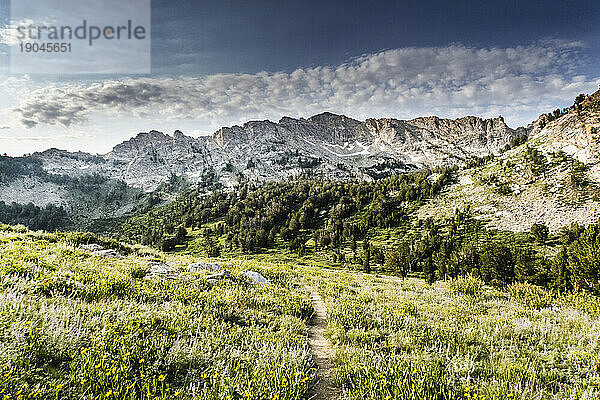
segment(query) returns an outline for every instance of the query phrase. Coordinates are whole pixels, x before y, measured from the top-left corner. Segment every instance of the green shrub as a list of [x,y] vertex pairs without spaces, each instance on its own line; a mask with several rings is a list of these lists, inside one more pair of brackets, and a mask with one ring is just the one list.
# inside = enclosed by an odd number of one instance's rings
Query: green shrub
[[35,292],[47,297],[50,297],[58,295],[67,296],[76,296],[83,292],[83,285],[75,280],[64,276],[54,276],[43,279],[35,287]]
[[526,283],[516,283],[508,286],[507,290],[511,298],[526,307],[534,309],[539,309],[551,307],[554,303],[555,299],[552,293],[545,290],[540,287]]
[[582,291],[578,292],[570,292],[565,294],[560,297],[560,303],[565,306],[570,308],[575,309],[588,314],[594,317],[598,318],[600,315],[600,298],[587,292]]
[[546,225],[538,223],[536,223],[531,226],[530,231],[531,234],[537,242],[542,244],[546,242],[548,238],[549,233],[549,229]]
[[148,268],[143,266],[137,265],[136,265],[131,268],[129,272],[131,277],[135,279],[141,279],[145,277],[148,273]]
[[95,300],[104,298],[109,299],[130,297],[133,293],[133,285],[132,278],[123,274],[117,273],[111,273],[111,274],[98,277],[91,282],[86,287],[86,294],[88,298]]
[[467,295],[474,296],[478,296],[482,294],[483,290],[484,282],[480,280],[480,279],[470,275],[465,276],[451,279],[449,284],[451,291],[462,294]]

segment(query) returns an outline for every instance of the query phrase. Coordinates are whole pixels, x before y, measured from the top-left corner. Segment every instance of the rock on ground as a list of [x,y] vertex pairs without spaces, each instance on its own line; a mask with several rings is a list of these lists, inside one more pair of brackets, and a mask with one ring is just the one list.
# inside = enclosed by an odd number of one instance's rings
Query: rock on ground
[[255,271],[247,270],[241,272],[241,276],[242,275],[247,277],[254,282],[259,283],[266,284],[270,284],[271,282],[261,274]]
[[197,272],[205,270],[207,271],[214,272],[218,272],[222,269],[221,268],[219,263],[201,262],[198,262],[187,265],[187,270],[190,272]]

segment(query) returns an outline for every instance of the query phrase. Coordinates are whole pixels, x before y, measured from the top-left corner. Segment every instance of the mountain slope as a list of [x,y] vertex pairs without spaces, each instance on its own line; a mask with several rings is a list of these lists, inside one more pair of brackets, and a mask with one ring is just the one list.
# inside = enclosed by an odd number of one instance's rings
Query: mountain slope
[[469,206],[478,218],[489,221],[489,226],[516,231],[528,230],[533,223],[543,223],[555,231],[574,222],[586,225],[597,222],[600,217],[600,138],[597,133],[600,128],[600,90],[569,109],[558,110],[553,114],[544,114],[528,127],[530,139],[526,144],[511,150],[485,165],[461,171],[456,183],[448,187],[438,196],[430,201],[418,211],[421,218],[432,216],[436,217],[453,215],[454,209]]
[[497,152],[513,139],[524,133],[508,127],[501,117],[487,120],[471,117],[452,120],[430,117],[404,121],[392,119],[372,119],[362,122],[343,116],[325,113],[306,119],[283,118],[277,123],[266,121],[252,121],[243,125],[219,129],[210,137],[190,138],[177,130],[172,137],[156,131],[144,133],[114,147],[112,151],[102,156],[62,152],[55,149],[32,155],[42,161],[43,167],[48,172],[72,176],[93,173],[124,181],[129,185],[150,191],[173,175],[183,176],[193,182],[201,181],[208,173],[225,186],[231,186],[241,174],[246,178],[261,181],[275,180],[304,174],[332,179],[369,179],[428,166],[461,164],[468,158]]
[[[452,215],[455,209],[470,206],[478,217],[490,221],[490,226],[517,231],[527,230],[533,223],[541,222],[555,230],[574,221],[588,224],[597,220],[600,208],[597,186],[600,181],[600,144],[598,133],[600,126],[600,93],[578,99],[573,107],[543,115],[526,128],[510,129],[502,118],[484,119],[470,116],[454,120],[431,117],[416,118],[408,121],[385,118],[360,121],[341,115],[323,113],[306,119],[282,118],[279,122],[251,121],[239,126],[221,128],[210,136],[194,138],[177,131],[172,136],[155,131],[140,134],[116,146],[108,154],[95,156],[52,149],[16,161],[36,166],[34,173],[25,168],[0,181],[0,201],[22,203],[30,201],[37,205],[57,204],[76,211],[81,203],[89,204],[82,208],[90,211],[99,199],[88,199],[53,177],[64,177],[68,180],[98,176],[116,188],[124,181],[126,196],[109,196],[110,205],[90,214],[91,219],[125,215],[135,210],[131,202],[154,204],[168,198],[146,195],[177,176],[189,181],[205,192],[222,187],[232,187],[241,180],[256,182],[278,181],[298,176],[329,180],[370,180],[428,167],[457,165],[463,167],[456,183],[432,198],[418,212],[419,217]],[[492,155],[497,158],[485,164],[473,167],[470,160]],[[504,151],[527,137],[527,145]]]

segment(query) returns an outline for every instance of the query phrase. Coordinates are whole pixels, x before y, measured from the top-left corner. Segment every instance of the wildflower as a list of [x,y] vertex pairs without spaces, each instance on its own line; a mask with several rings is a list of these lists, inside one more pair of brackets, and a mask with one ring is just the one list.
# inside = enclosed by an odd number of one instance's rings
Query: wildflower
[[112,394],[112,390],[110,390],[104,395],[107,397],[108,397]]
[[161,374],[160,376],[159,374],[158,380],[159,382],[163,382],[165,380],[165,376]]
[[144,357],[143,359],[142,357],[139,361],[140,364],[143,364],[145,361]]

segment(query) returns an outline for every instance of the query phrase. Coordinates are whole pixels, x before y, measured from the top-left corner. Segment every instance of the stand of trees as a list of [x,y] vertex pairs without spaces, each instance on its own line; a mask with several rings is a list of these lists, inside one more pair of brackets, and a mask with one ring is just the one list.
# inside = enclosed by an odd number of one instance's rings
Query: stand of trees
[[68,214],[62,206],[57,206],[50,204],[42,208],[36,206],[31,203],[25,205],[14,203],[14,202],[9,205],[0,200],[0,221],[13,225],[21,224],[26,226],[33,230],[43,230],[51,232],[64,229],[71,224]]
[[387,271],[403,276],[411,272],[419,272],[430,282],[447,278],[469,275],[477,276],[486,282],[500,286],[516,282],[527,282],[562,292],[583,290],[600,295],[600,224],[595,224],[585,227],[575,224],[567,228],[563,228],[553,239],[558,242],[559,250],[556,256],[548,257],[535,244],[543,244],[550,240],[548,228],[542,224],[534,224],[529,233],[515,233],[484,229],[480,221],[475,220],[468,210],[457,211],[453,217],[441,222],[429,219],[419,223],[421,231],[404,237],[396,247],[386,253],[384,267]]
[[[299,180],[267,184],[259,187],[244,183],[232,191],[219,191],[207,196],[193,192],[168,206],[128,220],[121,228],[120,235],[134,241],[157,245],[168,251],[185,240],[186,227],[199,227],[211,221],[210,227],[204,227],[204,242],[213,257],[222,253],[214,237],[225,237],[229,250],[236,249],[246,252],[257,252],[277,245],[302,254],[308,251],[306,244],[312,238],[315,251],[327,251],[337,263],[353,262],[367,272],[377,269],[403,276],[418,273],[430,282],[463,275],[474,275],[491,284],[502,285],[517,282],[526,282],[561,291],[584,290],[600,294],[600,224],[585,228],[575,225],[551,237],[548,228],[541,224],[534,224],[530,232],[516,233],[485,229],[481,221],[474,219],[469,210],[457,210],[451,218],[441,219],[411,220],[411,207],[437,192],[450,178],[451,170],[441,170],[438,180],[432,183],[430,171],[400,176],[370,183]],[[389,246],[376,245],[369,239],[373,232],[381,232],[390,227],[404,227]],[[557,255],[550,258],[538,249],[550,242],[561,247]],[[353,260],[346,259],[348,254],[353,254]]]
[[251,183],[242,183],[230,191],[220,190],[207,195],[201,190],[193,190],[169,205],[129,219],[113,233],[122,239],[161,247],[166,240],[171,245],[178,229],[199,227],[209,222],[219,221],[213,228],[215,234],[226,235],[228,246],[246,252],[254,252],[273,247],[278,240],[284,243],[290,250],[302,253],[308,240],[313,239],[317,248],[335,249],[346,243],[363,239],[370,228],[396,227],[407,223],[411,208],[435,194],[450,181],[454,169],[442,168],[395,176],[371,182],[342,182],[302,179],[267,183],[259,186]]

